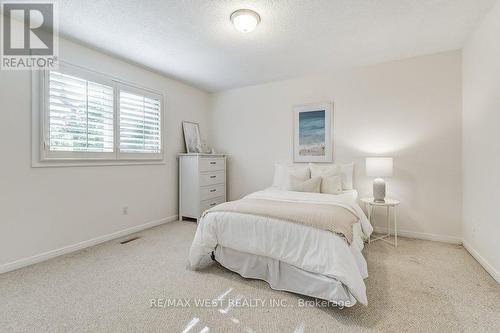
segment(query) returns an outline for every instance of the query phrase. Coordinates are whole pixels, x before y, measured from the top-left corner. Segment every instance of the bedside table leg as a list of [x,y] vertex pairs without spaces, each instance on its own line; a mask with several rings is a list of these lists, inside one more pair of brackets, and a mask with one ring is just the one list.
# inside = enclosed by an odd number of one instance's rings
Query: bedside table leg
[[[372,213],[371,208],[372,210],[372,206],[369,203],[367,206],[368,217],[369,223],[373,226],[371,218]],[[371,240],[371,234],[368,238],[368,244],[370,244]]]
[[394,213],[394,227],[395,243],[395,247],[397,247],[397,207],[394,207],[393,210],[394,210],[393,215]]
[[390,210],[388,205],[386,208],[387,227],[387,235],[389,238],[390,234]]

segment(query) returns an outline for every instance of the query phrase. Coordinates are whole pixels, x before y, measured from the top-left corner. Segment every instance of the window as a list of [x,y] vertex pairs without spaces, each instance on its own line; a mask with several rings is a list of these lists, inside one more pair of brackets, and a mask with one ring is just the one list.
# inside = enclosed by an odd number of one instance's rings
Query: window
[[53,71],[49,73],[49,147],[50,151],[87,152],[113,152],[113,88],[108,86]]
[[128,90],[120,89],[119,96],[119,104],[120,114],[119,118],[120,124],[120,144],[119,148],[121,153],[132,154],[157,154],[161,153],[161,100],[153,96],[149,96]]
[[62,63],[58,70],[47,71],[43,73],[41,88],[42,122],[41,132],[42,142],[41,161],[62,161],[101,160],[108,161],[163,160],[162,131],[162,95],[157,93],[122,82],[104,75]]

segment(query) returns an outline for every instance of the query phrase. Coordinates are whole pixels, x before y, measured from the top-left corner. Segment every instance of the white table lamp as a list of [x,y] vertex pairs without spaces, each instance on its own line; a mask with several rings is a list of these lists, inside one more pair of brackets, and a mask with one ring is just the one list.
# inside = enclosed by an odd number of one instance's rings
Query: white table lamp
[[373,182],[373,196],[375,202],[384,202],[385,200],[386,187],[385,182],[381,177],[385,177],[392,176],[393,166],[393,158],[389,157],[366,157],[366,172],[367,176],[376,177]]

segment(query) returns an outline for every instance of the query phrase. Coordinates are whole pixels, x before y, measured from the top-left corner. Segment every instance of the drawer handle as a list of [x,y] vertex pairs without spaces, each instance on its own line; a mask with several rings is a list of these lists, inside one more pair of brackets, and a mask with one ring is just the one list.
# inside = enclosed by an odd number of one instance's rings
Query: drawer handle
[[212,203],[208,206],[212,207],[218,204],[216,203]]
[[215,174],[214,176],[210,176],[210,178],[213,178],[211,179],[216,178]]
[[215,165],[217,163],[215,162],[210,162],[211,165]]
[[216,189],[212,189],[212,190],[209,191],[211,192],[216,192]]

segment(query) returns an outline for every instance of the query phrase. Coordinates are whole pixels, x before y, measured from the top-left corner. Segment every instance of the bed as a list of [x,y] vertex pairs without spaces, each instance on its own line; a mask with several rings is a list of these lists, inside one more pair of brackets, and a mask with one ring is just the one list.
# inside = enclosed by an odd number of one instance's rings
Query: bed
[[356,202],[357,194],[356,190],[346,191],[338,195],[318,193],[298,192],[270,188],[247,195],[244,199],[263,200],[272,203],[291,203],[305,207],[319,207],[314,205],[325,205],[330,208],[341,207],[355,215],[356,221],[352,226],[352,238],[350,243],[340,234],[306,225],[286,221],[269,216],[218,210],[206,212],[200,221],[189,254],[190,265],[194,268],[199,267],[204,260],[210,256],[222,265],[246,278],[260,279],[268,282],[272,289],[283,290],[326,300],[338,305],[349,307],[359,302],[367,306],[366,288],[363,279],[368,276],[367,264],[361,252],[367,239],[373,230],[364,213]]

